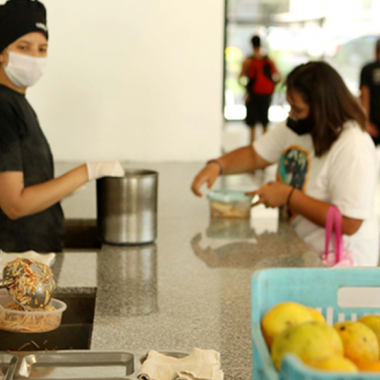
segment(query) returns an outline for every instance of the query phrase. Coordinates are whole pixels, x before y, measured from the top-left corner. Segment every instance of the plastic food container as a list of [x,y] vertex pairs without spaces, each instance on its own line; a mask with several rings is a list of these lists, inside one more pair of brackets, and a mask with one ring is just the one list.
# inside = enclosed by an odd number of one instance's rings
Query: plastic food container
[[[67,306],[64,302],[56,299],[52,299],[51,303],[55,308],[57,310],[47,311],[41,311],[35,312],[14,310],[8,309],[0,308],[0,330],[22,333],[35,333],[52,331],[60,326],[63,312],[66,310]],[[13,301],[11,297],[7,295],[2,295],[0,298],[0,305],[4,307],[8,303]]]
[[249,219],[233,218],[210,218],[210,222],[208,227],[206,230],[206,236],[215,239],[224,239],[229,240],[238,239],[247,239],[255,237],[255,230],[251,227],[251,223]]
[[250,218],[251,206],[253,196],[247,196],[244,191],[232,190],[221,189],[219,190],[212,190],[206,195],[210,202],[210,209],[211,217],[224,218]]
[[[312,269],[306,268],[288,269],[278,269],[258,270],[253,273],[251,284],[251,306],[253,358],[253,379],[268,380],[365,380],[380,379],[379,373],[360,372],[356,373],[330,372],[317,371],[305,365],[295,355],[286,355],[279,372],[275,370],[270,354],[261,332],[261,319],[269,309],[280,302],[289,301],[297,302],[307,306],[315,308],[323,314],[328,324],[332,325],[339,321],[350,320],[355,320],[365,314],[380,314],[380,303],[374,293],[379,291],[380,285],[380,269],[374,268],[340,268],[332,269],[318,268]],[[372,299],[371,305],[366,305],[369,291]]]

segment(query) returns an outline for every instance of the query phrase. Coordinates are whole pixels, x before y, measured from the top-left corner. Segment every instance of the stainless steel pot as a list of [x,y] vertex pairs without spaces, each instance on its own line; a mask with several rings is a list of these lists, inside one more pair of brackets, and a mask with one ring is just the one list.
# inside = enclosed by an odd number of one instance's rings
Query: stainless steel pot
[[158,184],[158,172],[147,170],[130,170],[126,169],[124,177],[120,178],[112,177],[105,177],[97,180],[97,216],[98,232],[100,237],[103,242],[111,244],[141,244],[152,243],[156,239],[157,233],[157,206]]

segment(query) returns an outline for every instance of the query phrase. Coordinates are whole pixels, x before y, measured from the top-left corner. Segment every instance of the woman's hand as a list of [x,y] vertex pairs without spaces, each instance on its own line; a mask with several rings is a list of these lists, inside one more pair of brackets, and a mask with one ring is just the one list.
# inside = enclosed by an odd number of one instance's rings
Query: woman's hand
[[253,172],[258,169],[263,169],[272,164],[259,156],[252,145],[251,145],[234,150],[224,155],[216,160],[211,160],[198,174],[193,181],[191,188],[194,194],[200,197],[202,195],[199,189],[207,181],[207,187],[210,189],[217,178],[221,174],[226,175],[233,174],[237,174],[249,172]]
[[207,188],[210,189],[216,180],[219,175],[220,171],[220,166],[215,162],[211,162],[205,166],[198,174],[193,181],[191,188],[194,194],[200,197],[202,196],[202,194],[199,189],[203,184],[207,182]]
[[265,185],[261,186],[257,191],[246,193],[248,195],[257,195],[261,198],[251,206],[253,207],[260,204],[264,204],[267,207],[273,208],[282,206],[286,204],[290,193],[292,189],[292,186],[286,185],[281,182],[275,181],[277,182],[270,182]]

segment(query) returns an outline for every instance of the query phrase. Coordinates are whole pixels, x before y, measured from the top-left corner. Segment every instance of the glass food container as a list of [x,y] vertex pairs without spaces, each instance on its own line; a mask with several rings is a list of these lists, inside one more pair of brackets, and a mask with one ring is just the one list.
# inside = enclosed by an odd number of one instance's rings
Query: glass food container
[[211,217],[222,218],[239,218],[250,219],[251,207],[253,196],[249,196],[245,195],[245,191],[233,190],[222,189],[218,190],[212,190],[206,195],[210,202],[210,211]]

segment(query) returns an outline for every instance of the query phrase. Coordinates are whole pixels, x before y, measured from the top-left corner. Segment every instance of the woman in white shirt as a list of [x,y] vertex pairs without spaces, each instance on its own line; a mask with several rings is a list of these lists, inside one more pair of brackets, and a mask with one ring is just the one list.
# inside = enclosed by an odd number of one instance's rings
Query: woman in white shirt
[[378,168],[374,144],[365,130],[366,117],[362,108],[347,88],[339,74],[326,62],[310,62],[297,67],[286,77],[287,100],[291,108],[286,122],[280,124],[249,146],[238,149],[208,163],[194,179],[192,189],[196,195],[201,196],[200,187],[207,182],[209,189],[220,174],[231,174],[249,172],[264,168],[273,163],[278,163],[277,181],[269,183],[252,194],[258,194],[260,198],[257,204],[263,204],[267,207],[287,206],[289,219],[299,235],[314,249],[321,254],[324,250],[324,230],[328,208],[334,204],[342,214],[342,232],[344,236],[345,249],[352,251],[355,265],[366,266],[377,266],[379,254],[379,233],[378,222],[374,207],[375,194],[378,178]]

